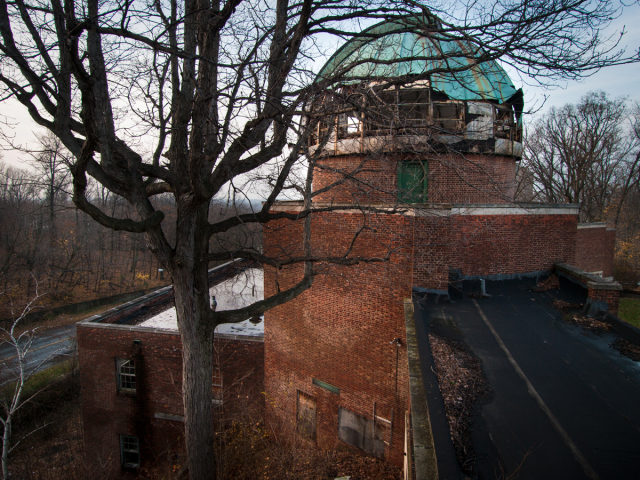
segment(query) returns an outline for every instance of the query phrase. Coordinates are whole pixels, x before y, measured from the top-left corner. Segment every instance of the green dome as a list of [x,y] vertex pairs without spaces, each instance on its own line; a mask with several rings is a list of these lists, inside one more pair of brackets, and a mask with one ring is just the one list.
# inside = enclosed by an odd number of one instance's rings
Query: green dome
[[[442,93],[455,100],[476,100],[495,101],[502,103],[510,99],[516,93],[516,89],[503,68],[494,61],[475,64],[474,57],[478,48],[465,41],[444,39],[445,34],[429,33],[423,35],[410,30],[418,30],[417,25],[422,25],[426,23],[421,16],[408,16],[386,21],[372,26],[342,46],[328,61],[318,75],[318,81],[325,79],[329,80],[336,74],[340,84],[353,83],[380,78],[393,78],[409,76],[422,75],[426,72],[435,72],[429,75],[431,88]],[[441,23],[434,17],[428,17],[427,22],[436,30]]]

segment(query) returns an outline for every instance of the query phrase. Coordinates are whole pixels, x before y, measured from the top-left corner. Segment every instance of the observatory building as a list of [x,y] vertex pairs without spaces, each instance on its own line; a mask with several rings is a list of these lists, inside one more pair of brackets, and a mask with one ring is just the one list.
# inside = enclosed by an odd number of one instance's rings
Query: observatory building
[[[485,57],[480,47],[450,38],[436,18],[429,18],[429,28],[416,34],[415,17],[401,17],[372,26],[338,50],[322,69],[316,81],[320,92],[307,108],[310,133],[307,152],[313,167],[313,207],[321,211],[311,215],[309,250],[318,261],[313,286],[299,297],[265,314],[265,381],[267,417],[298,438],[328,448],[343,442],[402,465],[411,408],[404,304],[415,290],[445,296],[466,279],[500,279],[541,275],[560,263],[611,275],[614,232],[601,225],[578,225],[577,206],[515,203],[516,171],[522,152],[522,95],[499,64]],[[282,220],[268,225],[263,234],[266,254],[294,257],[303,253],[303,221]],[[265,294],[269,295],[300,281],[302,267],[265,268]],[[281,202],[273,210],[300,212],[306,207],[300,202]]]
[[[477,45],[453,39],[436,18],[397,17],[369,28],[340,48],[325,65],[314,83],[317,93],[305,108],[308,137],[305,153],[312,169],[312,215],[275,220],[264,227],[264,252],[269,257],[281,259],[281,267],[267,265],[252,274],[251,289],[245,276],[256,266],[241,259],[211,270],[212,289],[219,289],[229,282],[228,297],[238,300],[243,290],[249,303],[284,290],[303,279],[304,266],[290,261],[311,255],[315,275],[312,286],[294,299],[265,313],[264,324],[247,321],[216,332],[214,395],[220,418],[231,419],[238,410],[265,413],[265,419],[288,438],[325,448],[348,445],[401,466],[415,449],[417,409],[426,407],[416,399],[416,359],[411,296],[418,291],[442,300],[460,294],[460,284],[484,286],[484,280],[542,276],[557,268],[578,276],[585,272],[612,273],[614,232],[603,224],[579,225],[577,205],[520,204],[516,200],[516,174],[522,151],[522,95],[499,64]],[[77,324],[87,471],[102,471],[107,478],[131,478],[165,454],[179,451],[184,427],[180,337],[172,319],[163,318],[173,299],[169,287]],[[611,283],[592,281],[583,281],[590,299],[616,310],[618,293]],[[272,210],[295,214],[308,210],[309,204],[292,201],[275,203]],[[239,291],[232,278],[245,278]],[[223,293],[213,290],[221,305]]]

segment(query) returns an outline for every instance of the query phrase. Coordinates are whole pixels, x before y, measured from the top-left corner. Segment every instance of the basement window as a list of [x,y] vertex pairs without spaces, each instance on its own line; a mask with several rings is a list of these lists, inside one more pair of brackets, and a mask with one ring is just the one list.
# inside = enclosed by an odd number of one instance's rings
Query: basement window
[[121,465],[123,469],[137,469],[140,465],[140,447],[138,437],[129,435],[120,435],[120,443]]
[[136,393],[136,374],[135,361],[131,359],[116,359],[117,379],[118,392],[131,393]]
[[428,167],[426,162],[420,161],[404,161],[399,163],[397,176],[398,190],[398,200],[402,203],[426,203],[428,200]]

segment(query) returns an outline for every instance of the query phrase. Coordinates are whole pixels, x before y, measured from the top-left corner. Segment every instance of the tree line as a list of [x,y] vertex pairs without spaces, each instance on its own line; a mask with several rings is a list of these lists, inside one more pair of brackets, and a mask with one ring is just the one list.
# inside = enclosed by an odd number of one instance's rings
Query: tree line
[[[39,147],[30,152],[32,159],[28,168],[18,168],[7,165],[0,160],[0,293],[0,319],[9,318],[12,305],[23,305],[35,295],[36,287],[41,294],[38,303],[42,306],[55,306],[169,283],[170,279],[148,248],[144,238],[129,232],[112,230],[97,223],[73,204],[70,192],[69,155],[54,136],[39,137]],[[211,247],[213,251],[226,251],[234,243],[261,249],[261,230],[251,226],[241,226],[216,239],[216,244]],[[90,195],[93,203],[115,216],[136,217],[131,207],[124,199],[97,185],[93,185]],[[169,196],[157,196],[153,202],[166,213],[165,232],[170,237],[174,237],[175,205]],[[222,218],[230,215],[232,210],[225,200],[213,201],[210,216]],[[250,201],[236,203],[232,211],[246,213],[253,209]]]
[[579,216],[581,222],[605,222],[617,229],[616,272],[620,280],[638,281],[640,267],[640,160],[640,105],[630,102],[625,98],[613,98],[605,92],[588,92],[577,104],[568,104],[551,110],[535,120],[527,127],[523,155],[518,177],[518,200],[551,203],[579,203]]

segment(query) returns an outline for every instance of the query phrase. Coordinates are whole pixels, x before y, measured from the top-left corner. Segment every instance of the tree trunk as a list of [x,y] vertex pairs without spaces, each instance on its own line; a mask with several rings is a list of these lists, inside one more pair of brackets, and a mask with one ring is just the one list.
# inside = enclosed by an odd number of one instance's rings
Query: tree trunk
[[8,467],[8,454],[10,446],[11,431],[12,425],[12,417],[8,414],[4,424],[3,434],[2,451],[1,456],[2,478],[4,480],[8,480],[9,476]]
[[185,416],[185,438],[190,480],[216,479],[216,461],[213,447],[214,443],[212,402],[213,374],[213,340],[215,327],[211,318],[208,301],[208,276],[206,259],[207,249],[206,221],[208,213],[208,205],[196,207],[193,211],[188,207],[179,207],[179,215],[176,251],[172,270],[176,310],[183,351],[183,396]]

